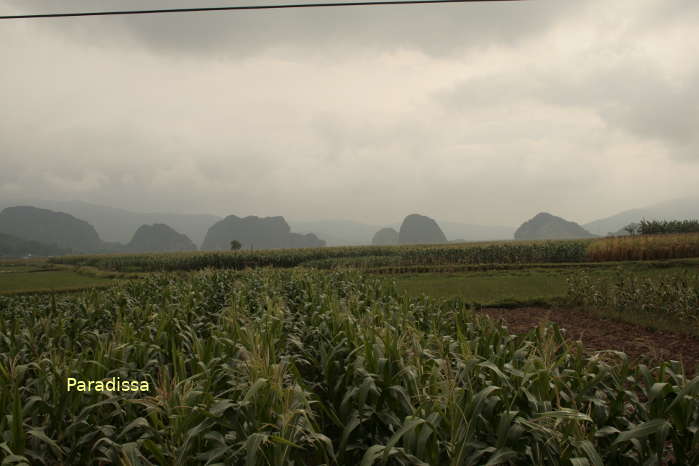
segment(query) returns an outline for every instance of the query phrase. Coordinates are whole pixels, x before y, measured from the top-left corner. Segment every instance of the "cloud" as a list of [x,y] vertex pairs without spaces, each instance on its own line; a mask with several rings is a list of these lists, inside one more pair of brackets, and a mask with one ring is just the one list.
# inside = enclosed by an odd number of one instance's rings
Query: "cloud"
[[[1,195],[83,200],[139,210],[193,211],[226,214],[284,215],[290,218],[348,218],[386,225],[416,211],[454,222],[515,225],[543,209],[582,222],[622,210],[695,192],[699,137],[693,129],[699,107],[696,83],[699,67],[695,2],[621,1],[615,3],[540,1],[479,5],[298,11],[252,14],[185,15],[2,23],[0,33],[6,65],[0,73],[0,94],[7,117],[0,121],[3,160],[0,181]],[[50,11],[56,2],[5,2],[14,11]],[[101,2],[100,9],[143,7],[140,1]],[[62,1],[63,10],[96,9],[90,1]],[[183,6],[185,2],[154,2],[148,6]]]
[[[280,48],[293,51],[295,55],[323,54],[330,51],[342,54],[379,50],[386,51],[414,49],[433,56],[449,55],[465,49],[515,44],[544,31],[561,16],[572,14],[576,9],[571,2],[542,0],[529,2],[510,2],[482,4],[426,5],[326,8],[124,16],[45,20],[40,26],[70,37],[82,43],[89,42],[107,47],[117,47],[125,40],[132,41],[157,53],[236,59],[253,56],[271,49]],[[26,13],[69,11],[144,9],[143,3],[134,0],[102,1],[97,9],[93,2],[86,0],[65,0],[58,9],[54,1],[37,0],[29,4],[22,0],[11,0],[7,3],[18,11]],[[154,0],[148,3],[148,9],[192,7],[191,0]],[[229,6],[235,2],[208,2],[206,6]],[[271,0],[264,4],[285,3]]]
[[[699,161],[699,135],[694,128],[699,114],[699,91],[695,84],[699,76],[699,49],[691,37],[697,38],[696,21],[667,13],[661,16],[654,28],[650,27],[647,9],[637,18],[632,16],[618,29],[608,32],[608,19],[591,17],[568,29],[552,30],[544,40],[529,49],[530,54],[514,57],[513,49],[501,52],[501,63],[511,63],[503,68],[491,70],[486,69],[436,93],[433,98],[448,111],[463,114],[477,110],[490,112],[491,120],[507,118],[508,109],[525,106],[530,109],[552,107],[577,115],[578,121],[598,119],[606,125],[609,133],[605,138],[613,138],[612,131],[622,131],[643,141],[661,142],[669,156],[680,161]],[[511,126],[518,134],[525,128],[533,134],[546,134],[545,125],[532,128],[529,121]],[[595,31],[602,31],[595,40],[589,39]],[[583,38],[577,41],[569,40],[569,36]],[[551,43],[560,45],[556,48],[549,48]],[[614,13],[631,13],[623,9]],[[687,2],[683,8],[691,8]]]

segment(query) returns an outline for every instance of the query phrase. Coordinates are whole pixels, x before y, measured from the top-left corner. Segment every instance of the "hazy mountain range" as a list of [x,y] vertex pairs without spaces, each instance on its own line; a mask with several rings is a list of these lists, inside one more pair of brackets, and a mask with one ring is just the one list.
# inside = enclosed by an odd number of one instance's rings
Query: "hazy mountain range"
[[612,216],[590,222],[581,226],[592,233],[598,235],[606,235],[609,233],[616,233],[628,224],[637,222],[644,218],[648,220],[670,220],[699,219],[699,198],[685,198],[662,202],[654,205],[641,208],[632,209],[621,212]]
[[[403,219],[383,225],[369,224],[348,220],[344,220],[288,221],[293,230],[302,233],[314,233],[320,238],[325,240],[329,246],[356,245],[362,245],[371,244],[371,240],[374,234],[381,229],[388,227],[399,230]],[[498,226],[478,225],[436,220],[449,241],[461,239],[469,241],[512,239],[516,226]]]
[[[67,213],[94,226],[102,240],[112,242],[128,243],[137,229],[143,225],[163,223],[188,236],[198,247],[202,244],[209,228],[224,217],[210,214],[184,214],[160,212],[146,213],[105,206],[101,206],[82,201],[59,201],[24,199],[22,200],[0,201],[0,210],[6,207],[21,205],[28,205]],[[319,220],[291,220],[287,221],[293,231],[303,234],[314,233],[329,246],[370,244],[374,234],[382,228],[389,227],[398,230],[400,226],[400,220],[380,225],[341,219]],[[610,232],[617,232],[630,223],[645,219],[688,219],[699,218],[699,198],[686,198],[659,203],[651,206],[627,210],[609,217],[593,221],[582,225],[589,232],[598,235],[605,235]],[[484,225],[436,220],[449,241],[460,240],[470,241],[512,239],[517,226]],[[565,213],[558,213],[566,217]]]
[[0,201],[0,210],[6,207],[21,205],[29,205],[41,208],[67,213],[94,226],[103,241],[112,242],[128,243],[132,238],[136,230],[143,225],[156,224],[165,224],[175,230],[188,236],[197,246],[201,245],[209,228],[223,218],[218,216],[205,214],[181,214],[157,212],[153,213],[141,213],[118,208],[97,205],[81,201],[22,200],[14,202]]

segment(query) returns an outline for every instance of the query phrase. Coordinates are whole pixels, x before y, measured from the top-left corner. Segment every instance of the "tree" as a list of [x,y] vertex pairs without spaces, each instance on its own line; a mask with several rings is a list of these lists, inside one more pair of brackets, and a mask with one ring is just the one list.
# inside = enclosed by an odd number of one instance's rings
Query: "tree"
[[637,223],[632,223],[623,228],[624,232],[625,231],[630,235],[634,235],[638,234],[640,229],[640,225]]
[[230,243],[230,249],[235,251],[236,250],[240,250],[242,246],[242,244],[237,240],[232,240]]

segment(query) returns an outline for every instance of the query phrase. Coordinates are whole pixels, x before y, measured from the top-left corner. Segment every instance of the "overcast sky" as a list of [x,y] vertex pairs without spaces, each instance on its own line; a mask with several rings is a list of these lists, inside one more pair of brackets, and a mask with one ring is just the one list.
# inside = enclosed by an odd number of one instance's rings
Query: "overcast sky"
[[[582,223],[627,209],[698,194],[699,155],[699,4],[696,0],[532,1],[521,2],[290,10],[0,21],[0,155],[0,198],[76,199],[135,210],[248,215],[281,215],[293,219],[341,218],[386,225],[416,211],[443,220],[481,224],[517,225],[542,210]],[[236,1],[95,1],[0,0],[0,15],[80,10],[233,5]],[[263,2],[238,0],[237,5]]]

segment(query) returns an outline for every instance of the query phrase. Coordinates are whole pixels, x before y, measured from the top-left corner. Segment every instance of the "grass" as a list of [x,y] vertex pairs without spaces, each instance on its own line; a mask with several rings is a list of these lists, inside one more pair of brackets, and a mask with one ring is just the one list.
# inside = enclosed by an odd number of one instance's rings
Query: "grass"
[[16,260],[0,260],[0,274],[8,273],[29,272],[33,272],[51,270],[55,270],[61,267],[61,266],[48,263],[46,260],[24,260],[20,261]]
[[80,289],[109,286],[113,284],[115,280],[104,278],[100,278],[78,273],[71,270],[53,270],[49,271],[25,271],[9,273],[0,273],[0,294],[73,290]]
[[[534,303],[556,304],[558,300],[566,295],[568,278],[580,272],[580,267],[540,268],[510,269],[477,272],[403,274],[391,275],[389,279],[396,281],[398,287],[412,296],[425,295],[436,298],[462,298],[467,302],[482,306],[498,306],[519,303],[526,305]],[[696,269],[699,263],[695,261],[672,265],[656,263],[654,267],[647,263],[616,263],[612,266],[597,266],[586,270],[592,277],[613,280],[620,269],[627,271],[642,278],[650,278],[670,274],[680,274],[689,269]]]
[[517,302],[521,303],[547,301],[565,295],[566,287],[565,275],[571,272],[558,270],[540,270],[504,271],[453,273],[436,273],[400,275],[391,278],[395,279],[399,288],[412,296],[426,295],[436,298],[461,298],[470,303],[485,306],[495,306],[506,303]]
[[0,265],[0,273],[7,273],[28,272],[32,272],[37,270],[36,266],[17,265],[11,264],[13,265]]
[[30,260],[0,260],[0,295],[38,293],[58,291],[62,292],[77,291],[98,287],[112,286],[116,279],[125,279],[142,278],[146,273],[127,273],[101,270],[94,267],[84,266],[80,267],[49,263],[44,257]]

